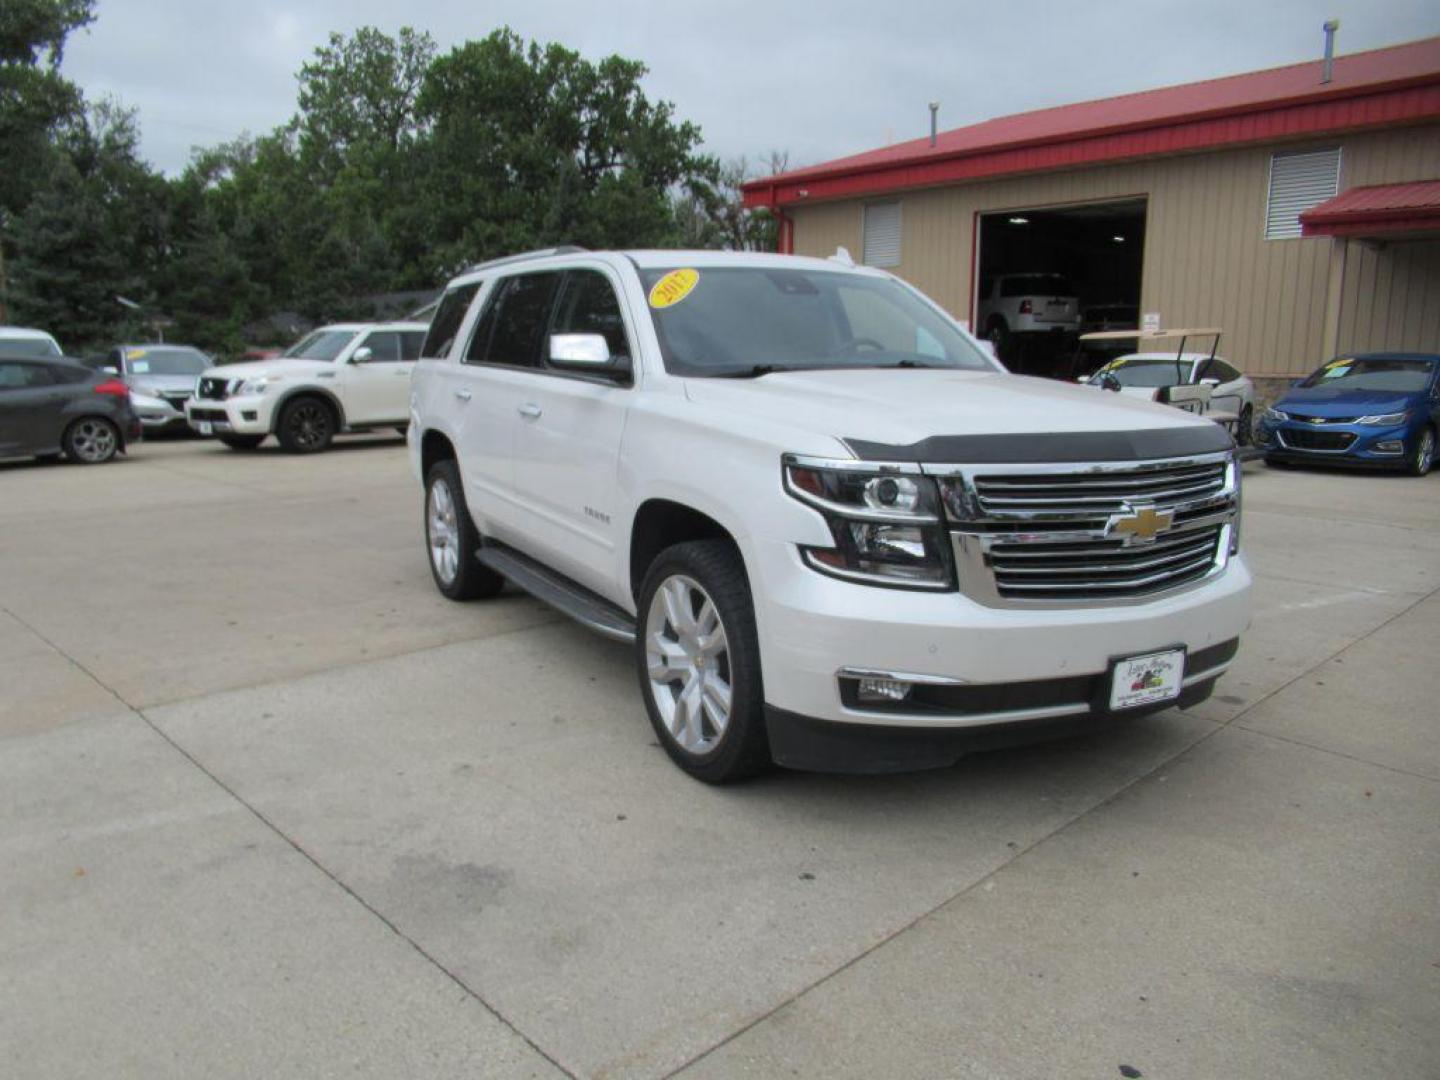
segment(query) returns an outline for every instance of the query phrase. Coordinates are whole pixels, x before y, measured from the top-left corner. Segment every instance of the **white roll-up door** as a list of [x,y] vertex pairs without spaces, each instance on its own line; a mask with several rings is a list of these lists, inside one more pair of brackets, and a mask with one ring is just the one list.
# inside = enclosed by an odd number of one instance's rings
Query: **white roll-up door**
[[894,267],[901,263],[901,225],[900,202],[894,202],[867,204],[864,208],[864,264],[877,267]]
[[1303,235],[1298,215],[1337,195],[1341,151],[1338,147],[1323,150],[1272,155],[1265,239],[1295,238]]

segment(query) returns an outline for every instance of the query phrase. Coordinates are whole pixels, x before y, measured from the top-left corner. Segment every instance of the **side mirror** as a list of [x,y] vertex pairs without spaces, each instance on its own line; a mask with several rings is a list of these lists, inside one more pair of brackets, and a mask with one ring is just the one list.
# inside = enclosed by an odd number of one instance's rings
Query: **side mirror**
[[115,375],[119,375],[120,373],[118,367],[108,365],[102,367],[100,370],[104,373]]
[[351,363],[361,364],[370,362],[374,358],[374,353],[373,349],[367,346],[362,346],[353,353],[350,359]]
[[1100,385],[1103,389],[1115,392],[1121,391],[1121,384],[1118,378],[1113,373],[1107,372],[1101,376]]
[[600,334],[552,334],[549,339],[549,361],[554,366],[563,369],[613,375],[629,372],[629,357],[612,356],[606,338]]

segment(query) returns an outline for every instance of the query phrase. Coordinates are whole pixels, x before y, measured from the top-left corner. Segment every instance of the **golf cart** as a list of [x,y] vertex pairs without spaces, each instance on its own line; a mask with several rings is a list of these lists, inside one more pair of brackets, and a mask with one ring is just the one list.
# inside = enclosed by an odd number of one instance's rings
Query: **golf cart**
[[[1241,446],[1249,442],[1253,424],[1254,390],[1251,380],[1217,355],[1222,330],[1214,328],[1104,331],[1082,335],[1080,340],[1101,343],[1133,342],[1134,350],[1114,359],[1080,382],[1092,386],[1166,404],[1200,415],[1224,425]],[[1197,338],[1211,348],[1187,351],[1186,345]],[[1172,354],[1169,343],[1179,341]],[[1150,348],[1164,343],[1163,348]]]

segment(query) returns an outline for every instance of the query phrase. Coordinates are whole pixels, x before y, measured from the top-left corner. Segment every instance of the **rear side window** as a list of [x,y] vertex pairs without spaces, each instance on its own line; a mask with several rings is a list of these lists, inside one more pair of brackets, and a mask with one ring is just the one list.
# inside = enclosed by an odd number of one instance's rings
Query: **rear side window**
[[440,359],[448,356],[471,303],[482,283],[476,282],[453,288],[446,293],[435,314],[419,352],[419,357]]
[[400,352],[402,361],[412,361],[418,358],[426,335],[421,331],[402,331],[400,335]]
[[619,303],[610,282],[603,274],[596,271],[584,270],[568,272],[557,307],[552,333],[597,334],[605,337],[611,357],[628,356],[630,351]]
[[53,385],[54,381],[45,367],[39,365],[12,363],[0,363],[0,390],[11,390]]
[[557,271],[515,276],[500,284],[478,324],[466,356],[467,361],[523,367],[538,367],[540,362],[540,347],[561,275]]

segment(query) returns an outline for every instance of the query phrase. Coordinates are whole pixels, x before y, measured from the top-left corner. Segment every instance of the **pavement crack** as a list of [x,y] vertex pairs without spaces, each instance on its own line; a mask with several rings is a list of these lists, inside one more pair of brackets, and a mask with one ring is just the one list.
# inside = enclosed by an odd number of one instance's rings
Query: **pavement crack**
[[576,1080],[578,1075],[541,1046],[484,996],[343,880],[263,812],[222,779],[175,739],[141,709],[133,705],[86,666],[25,620],[6,607],[0,606],[1,610],[108,693],[131,715],[135,717],[193,767],[393,934],[408,945],[414,952],[477,1003],[532,1050],[566,1076]]
[[[1414,602],[1256,700],[1141,774],[1133,778],[1102,799],[1065,820],[1024,847],[1011,851],[1009,856],[991,870],[896,928],[837,967],[809,983],[743,1024],[726,1036],[665,1074],[664,1080],[671,1080],[849,970],[956,901],[983,887],[1030,852],[1060,836],[1080,822],[1113,804],[1144,782],[1170,768],[1198,747],[1233,727],[1252,732],[1238,721],[1347,651],[1374,635],[1440,592],[1439,586]],[[1378,765],[1355,757],[1358,763]]]

